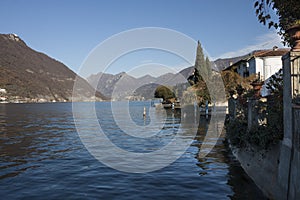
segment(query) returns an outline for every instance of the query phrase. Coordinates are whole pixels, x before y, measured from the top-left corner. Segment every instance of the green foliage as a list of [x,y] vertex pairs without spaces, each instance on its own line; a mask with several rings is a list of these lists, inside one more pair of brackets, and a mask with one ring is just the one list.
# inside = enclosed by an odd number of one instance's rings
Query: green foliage
[[[227,137],[231,140],[232,144],[238,147],[243,147],[248,144],[256,147],[259,149],[267,149],[270,145],[278,143],[283,137],[283,86],[282,71],[280,70],[279,72],[272,76],[267,84],[267,88],[269,89],[271,94],[267,98],[267,103],[265,103],[258,101],[255,106],[256,111],[260,117],[267,119],[267,124],[263,124],[256,126],[252,127],[250,131],[247,128],[247,109],[248,105],[244,100],[253,97],[254,93],[252,89],[241,92],[237,100],[237,110],[243,112],[237,114],[237,118],[226,122],[226,127]],[[242,86],[238,86],[236,90],[243,90]]]
[[267,148],[274,140],[272,132],[270,132],[269,128],[265,126],[255,126],[257,127],[253,127],[250,131],[247,132],[247,139],[248,143],[252,144],[252,146],[254,145],[262,149],[267,149]]
[[[278,33],[282,36],[283,39],[285,44],[287,44],[291,45],[291,39],[287,33],[286,32],[292,25],[299,24],[300,16],[300,1],[298,0],[257,0],[254,5],[256,14],[259,22],[265,25],[268,25],[269,28],[274,27],[275,29],[279,29]],[[272,17],[269,9],[270,9],[276,14],[278,18],[278,22],[275,22]]]
[[201,105],[205,105],[205,104],[207,100],[210,104],[211,102],[211,97],[206,84],[204,81],[199,82],[196,86],[197,90],[196,91],[196,95],[198,96],[198,100],[200,107]]
[[228,70],[220,72],[224,83],[226,94],[227,97],[230,97],[230,93],[233,92],[233,93],[237,93],[238,91],[237,92],[238,87],[242,87],[245,91],[251,89],[252,87],[250,84],[254,78],[255,77],[249,76],[251,77],[244,78],[239,75],[233,71],[226,71]]
[[230,140],[231,144],[237,147],[242,148],[248,146],[246,145],[250,145],[257,148],[258,149],[266,149],[272,145],[283,139],[283,133],[279,131],[277,131],[277,129],[270,125],[265,126],[265,125],[256,126],[254,127],[250,130],[247,129],[247,121],[242,119],[236,118],[226,123],[226,137]]
[[[265,125],[261,125],[253,127],[246,133],[247,135],[247,139],[248,143],[262,149],[266,149],[271,145],[276,144],[281,140],[283,139],[283,119],[281,113],[277,111],[279,110],[274,109],[270,109],[268,106],[267,111],[268,116],[267,121],[269,122]],[[274,107],[274,105],[271,106]]]
[[188,80],[188,83],[192,86],[196,84],[200,81],[199,78],[200,77],[199,72],[197,68],[194,68],[194,70],[193,74],[189,76],[187,80]]
[[204,56],[203,50],[201,46],[201,44],[198,40],[198,43],[196,55],[195,66],[193,74],[187,79],[193,90],[197,96],[198,102],[200,105],[205,104],[206,99],[207,100],[211,103],[211,98],[205,81],[210,81],[212,75],[211,64],[209,58]]
[[283,97],[283,75],[282,70],[281,68],[278,72],[271,76],[268,83],[267,84],[267,89],[270,91],[271,95],[275,96],[279,99],[282,99]]
[[186,90],[189,86],[189,84],[187,83],[180,83],[176,84],[173,88],[173,92],[174,90],[175,97],[182,98],[183,96],[184,91],[186,91]]
[[154,94],[155,98],[163,98],[164,101],[166,101],[170,99],[175,98],[175,95],[170,88],[169,88],[165,86],[161,85],[157,87]]
[[211,63],[208,57],[206,55],[205,63],[205,67],[207,71],[207,75],[209,78],[212,74],[211,65]]
[[237,118],[233,120],[226,123],[225,127],[226,131],[226,137],[230,140],[231,144],[237,147],[241,147],[245,146],[247,139],[246,141],[247,134],[246,136],[247,130],[247,121]]
[[203,78],[206,80],[207,80],[207,76],[208,78],[211,74],[211,71],[210,62],[207,56],[206,58],[205,58],[202,47],[200,42],[198,40],[198,43],[196,55],[195,67],[198,71],[199,72],[199,76],[198,78],[199,80]]
[[270,91],[271,94],[268,97],[268,118],[269,126],[272,127],[272,131],[276,133],[282,133],[283,131],[283,77],[282,70],[281,70],[271,77],[269,83],[268,81],[267,87]]

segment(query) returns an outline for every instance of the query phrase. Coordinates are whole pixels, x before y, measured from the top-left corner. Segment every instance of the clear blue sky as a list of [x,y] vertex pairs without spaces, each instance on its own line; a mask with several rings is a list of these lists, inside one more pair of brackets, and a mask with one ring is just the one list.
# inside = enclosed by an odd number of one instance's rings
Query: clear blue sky
[[[253,9],[254,0],[228,0],[224,1],[218,0],[108,0],[13,0],[2,0],[0,3],[0,33],[15,33],[21,37],[31,48],[44,53],[62,62],[74,71],[77,72],[82,63],[91,50],[101,42],[113,35],[129,29],[144,27],[160,27],[172,29],[183,33],[196,40],[200,40],[203,46],[210,56],[214,59],[221,57],[227,57],[244,54],[254,49],[269,48],[275,45],[280,45],[280,40],[274,30],[270,30],[266,27],[258,23]],[[112,72],[117,73],[118,69]]]

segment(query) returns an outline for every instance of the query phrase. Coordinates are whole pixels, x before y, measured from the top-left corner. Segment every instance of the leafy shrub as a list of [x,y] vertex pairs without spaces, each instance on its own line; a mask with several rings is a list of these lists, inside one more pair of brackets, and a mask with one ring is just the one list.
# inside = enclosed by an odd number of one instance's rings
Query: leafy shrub
[[231,144],[238,147],[242,147],[246,144],[246,140],[247,126],[247,121],[236,118],[231,121],[227,122],[225,127],[226,129],[227,138],[230,140]]
[[161,85],[157,87],[154,94],[155,98],[163,98],[164,101],[166,101],[170,99],[175,98],[175,95],[173,91],[169,88],[165,86]]
[[[244,100],[250,98],[254,96],[253,90],[248,90],[245,92],[241,92],[241,94],[237,100],[237,118],[227,122],[226,127],[227,136],[230,140],[233,145],[239,147],[243,147],[248,144],[256,147],[259,149],[267,149],[271,145],[278,143],[279,141],[283,139],[283,88],[282,71],[280,70],[279,72],[272,76],[267,84],[270,94],[267,98],[267,103],[259,102],[261,101],[256,102],[255,107],[256,112],[258,113],[258,117],[266,118],[268,123],[255,126],[248,130],[247,120],[248,106]],[[242,89],[241,87],[237,87],[238,89]]]

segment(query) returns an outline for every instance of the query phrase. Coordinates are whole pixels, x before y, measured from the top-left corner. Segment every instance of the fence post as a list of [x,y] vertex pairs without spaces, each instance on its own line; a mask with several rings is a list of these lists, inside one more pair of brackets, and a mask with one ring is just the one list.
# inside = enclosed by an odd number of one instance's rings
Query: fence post
[[292,150],[292,93],[291,74],[292,62],[291,64],[292,56],[292,52],[288,53],[282,57],[283,65],[283,80],[284,84],[283,93],[283,111],[284,135],[280,151],[280,154],[278,170],[278,181],[280,185],[286,193],[286,194],[283,195],[284,198],[288,198],[289,185],[290,169],[291,158]]
[[248,117],[247,115],[248,121],[247,119],[248,123],[248,130],[249,130],[253,129],[251,128],[258,125],[258,115],[257,111],[255,107],[256,101],[256,99],[248,99]]
[[[290,93],[290,100],[286,102],[290,103],[291,115],[291,122],[286,122],[286,120],[284,117],[284,126],[291,126],[290,130],[284,130],[289,132],[284,132],[284,138],[289,137],[291,141],[290,154],[289,172],[288,187],[288,199],[300,199],[300,175],[298,171],[300,166],[299,138],[300,130],[299,132],[300,108],[299,104],[300,84],[300,51],[293,51],[289,53],[290,61],[290,88],[291,86]],[[295,104],[291,103],[294,102]]]
[[228,101],[228,106],[229,118],[231,119],[235,119],[236,117],[236,100],[232,97],[230,97]]

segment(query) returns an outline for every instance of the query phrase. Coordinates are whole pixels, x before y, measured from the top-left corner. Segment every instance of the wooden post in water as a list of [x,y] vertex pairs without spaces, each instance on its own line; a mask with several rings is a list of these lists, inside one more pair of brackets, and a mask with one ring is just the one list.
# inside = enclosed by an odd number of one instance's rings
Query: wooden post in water
[[144,105],[143,117],[146,118],[146,107]]
[[205,104],[207,105],[205,107],[206,119],[208,119],[208,100],[206,100]]
[[197,109],[198,105],[196,101],[194,101],[194,115],[195,119],[197,115]]

